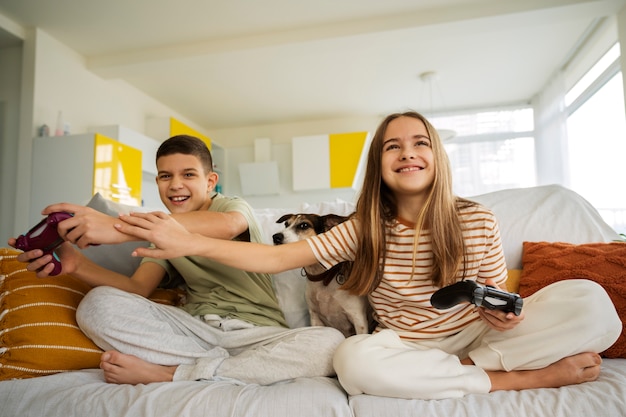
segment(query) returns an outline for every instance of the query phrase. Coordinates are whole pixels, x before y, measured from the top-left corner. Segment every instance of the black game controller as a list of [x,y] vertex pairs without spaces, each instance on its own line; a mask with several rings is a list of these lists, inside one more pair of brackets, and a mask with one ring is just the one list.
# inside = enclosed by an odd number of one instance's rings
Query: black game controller
[[464,280],[437,290],[431,297],[431,304],[438,309],[448,309],[462,302],[469,302],[477,306],[481,306],[493,310],[501,310],[507,312],[512,312],[519,317],[523,306],[523,300],[518,294],[506,292],[498,289],[492,286],[482,286],[473,281],[468,281]]
[[28,251],[36,249],[41,249],[45,254],[50,254],[54,257],[51,262],[54,264],[54,268],[50,274],[52,276],[57,275],[61,272],[62,268],[60,260],[54,251],[57,247],[63,243],[63,239],[59,235],[57,229],[58,223],[73,216],[71,214],[63,212],[56,212],[50,214],[27,232],[27,233],[18,237],[15,246],[16,248],[24,251]]

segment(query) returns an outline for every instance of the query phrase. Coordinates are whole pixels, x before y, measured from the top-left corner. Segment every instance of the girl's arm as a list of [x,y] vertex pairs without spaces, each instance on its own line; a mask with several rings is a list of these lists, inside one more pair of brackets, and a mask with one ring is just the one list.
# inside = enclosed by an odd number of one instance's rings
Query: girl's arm
[[206,210],[199,210],[182,213],[174,213],[168,214],[173,218],[191,232],[216,238],[231,240],[245,232],[250,228],[244,215],[236,211],[230,211],[222,212]]
[[156,248],[138,248],[133,252],[133,256],[144,256],[162,259],[167,259],[185,256],[201,256],[209,258],[226,265],[252,272],[265,273],[276,273],[317,263],[315,256],[308,243],[303,241],[274,246],[258,243],[242,242],[211,238],[190,232],[172,217],[162,212],[152,213],[133,213],[129,215],[120,215],[120,221],[115,224],[116,229],[123,233],[151,242]]

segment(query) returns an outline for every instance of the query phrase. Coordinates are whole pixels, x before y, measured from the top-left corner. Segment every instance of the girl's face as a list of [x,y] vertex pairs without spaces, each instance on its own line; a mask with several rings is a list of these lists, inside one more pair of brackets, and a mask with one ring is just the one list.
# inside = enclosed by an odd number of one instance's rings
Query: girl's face
[[199,159],[193,155],[176,153],[160,157],[157,161],[158,174],[156,180],[161,200],[171,213],[183,213],[200,210],[207,210],[211,203],[211,192],[217,182],[217,174],[213,172],[206,173]]
[[431,141],[426,127],[422,121],[412,117],[402,116],[392,120],[388,125],[383,140],[381,165],[382,171],[382,179],[397,198],[403,196],[411,197],[420,196],[426,196],[434,180],[435,173],[434,158]]

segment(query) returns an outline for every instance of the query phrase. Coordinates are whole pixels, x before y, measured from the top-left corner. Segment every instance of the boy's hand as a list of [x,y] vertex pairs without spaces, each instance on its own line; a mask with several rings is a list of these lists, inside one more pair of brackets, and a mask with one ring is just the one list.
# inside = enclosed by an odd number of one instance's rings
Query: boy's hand
[[[23,252],[16,257],[19,262],[28,263],[26,267],[27,271],[36,271],[37,277],[42,278],[48,277],[54,268],[54,264],[51,263],[52,259],[52,254],[45,254],[41,249],[34,249],[34,250]],[[63,242],[55,251],[61,262],[62,268],[61,274],[69,274],[75,271],[77,267],[78,259],[80,255],[69,242]],[[11,238],[7,241],[10,246],[15,247],[16,238]]]
[[117,219],[88,207],[84,206],[66,203],[60,203],[47,206],[41,213],[45,215],[60,211],[70,213],[74,217],[64,220],[58,224],[58,233],[63,239],[75,244],[82,250],[90,245],[103,244],[113,244],[126,242],[132,240],[129,236],[119,233],[114,227]]
[[[479,316],[492,328],[498,331],[502,331],[511,330],[521,323],[524,318],[524,313],[523,309],[519,316],[517,316],[512,312],[506,312],[499,310],[493,310],[482,307],[478,307]],[[501,289],[493,280],[487,280],[486,285],[492,286]]]
[[120,215],[119,220],[114,227],[119,231],[139,239],[151,242],[156,248],[137,248],[133,253],[134,256],[145,256],[164,259],[195,255],[195,250],[198,246],[193,240],[201,235],[191,233],[171,216],[162,212],[154,212],[150,213],[132,213],[129,215]]

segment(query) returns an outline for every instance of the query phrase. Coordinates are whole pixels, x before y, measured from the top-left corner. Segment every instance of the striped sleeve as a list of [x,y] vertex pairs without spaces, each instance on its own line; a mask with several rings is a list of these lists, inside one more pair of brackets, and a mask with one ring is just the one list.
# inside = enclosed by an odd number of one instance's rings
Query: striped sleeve
[[356,225],[356,220],[350,219],[334,227],[330,230],[322,234],[312,237],[307,240],[316,258],[327,270],[333,266],[344,261],[354,261],[357,242]]

